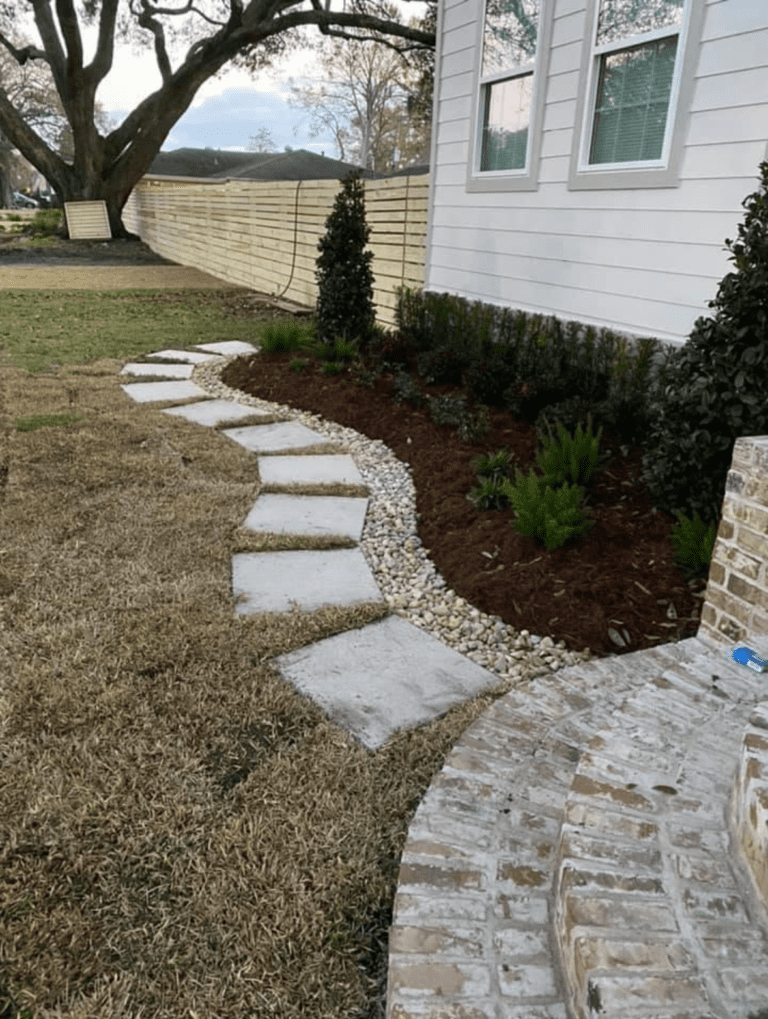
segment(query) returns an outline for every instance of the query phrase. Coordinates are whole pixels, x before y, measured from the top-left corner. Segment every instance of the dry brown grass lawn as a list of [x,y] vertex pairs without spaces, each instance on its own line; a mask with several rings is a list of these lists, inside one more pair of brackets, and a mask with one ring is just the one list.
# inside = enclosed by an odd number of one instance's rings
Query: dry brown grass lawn
[[[4,448],[0,453],[0,516],[0,1014],[5,1019],[239,1019],[250,1017],[334,1019],[383,1016],[388,924],[408,821],[448,751],[493,698],[481,697],[425,727],[399,734],[377,753],[368,752],[282,679],[270,663],[274,656],[382,616],[385,606],[238,618],[230,586],[231,555],[245,549],[319,546],[327,543],[254,538],[238,530],[259,491],[258,459],[222,435],[131,402],[119,389],[119,360],[35,376],[4,366],[0,376]],[[17,418],[71,412],[83,416],[72,424],[23,432],[12,427]]]

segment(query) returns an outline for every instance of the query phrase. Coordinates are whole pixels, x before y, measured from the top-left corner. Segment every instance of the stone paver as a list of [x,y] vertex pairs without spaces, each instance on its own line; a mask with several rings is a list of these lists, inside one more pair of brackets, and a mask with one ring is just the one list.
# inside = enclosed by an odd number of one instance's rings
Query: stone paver
[[127,363],[121,371],[120,375],[141,376],[150,376],[183,379],[190,379],[193,369],[193,365],[171,364]]
[[238,614],[289,612],[295,604],[301,611],[312,611],[328,605],[346,606],[368,602],[379,602],[382,596],[368,565],[359,549],[346,549],[268,552],[235,554],[232,561],[232,585]]
[[285,421],[267,425],[245,426],[240,428],[224,429],[223,434],[255,453],[272,453],[294,449],[328,444],[328,438],[294,421]]
[[259,461],[259,472],[263,485],[288,485],[293,484],[316,485],[329,484],[364,485],[364,480],[351,456],[342,454],[326,454],[328,455],[280,456],[262,456]]
[[192,381],[167,381],[169,382],[133,383],[120,386],[125,393],[137,402],[145,403],[150,402],[181,401],[194,398],[202,399],[209,395]]
[[273,494],[264,494],[259,496],[242,525],[244,529],[258,532],[314,536],[345,537],[359,542],[363,530],[368,502],[367,498]]
[[213,427],[228,422],[244,419],[258,418],[260,413],[252,407],[230,401],[218,399],[211,399],[192,404],[164,409],[163,413],[175,416],[183,417],[190,421],[204,426]]

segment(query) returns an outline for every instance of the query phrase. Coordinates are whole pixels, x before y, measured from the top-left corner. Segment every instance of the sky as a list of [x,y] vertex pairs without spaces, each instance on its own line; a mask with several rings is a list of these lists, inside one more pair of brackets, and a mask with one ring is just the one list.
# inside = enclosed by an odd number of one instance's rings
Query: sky
[[[219,79],[210,79],[202,85],[187,112],[177,121],[162,146],[161,151],[172,151],[179,148],[209,148],[249,152],[252,138],[262,126],[269,131],[274,144],[269,146],[270,151],[283,152],[286,146],[322,153],[331,158],[341,158],[331,130],[326,129],[313,138],[309,134],[312,112],[288,105],[285,98],[290,94],[289,77],[293,77],[295,84],[317,83],[325,77],[317,62],[317,56],[312,50],[298,50],[257,75],[231,68],[224,70]],[[151,41],[141,50],[135,44],[116,42],[112,69],[98,89],[96,99],[118,124],[136,105],[159,87],[162,82]],[[89,63],[95,51],[99,25],[97,18],[91,28],[81,23],[85,64]],[[406,25],[411,17],[423,17],[427,9],[426,3],[394,0]],[[41,41],[31,14],[19,22],[19,33],[40,46]],[[176,49],[169,48],[172,69],[176,71],[190,45],[187,41]],[[208,24],[198,17],[195,23],[202,27]],[[335,0],[333,9],[340,9],[339,0]]]

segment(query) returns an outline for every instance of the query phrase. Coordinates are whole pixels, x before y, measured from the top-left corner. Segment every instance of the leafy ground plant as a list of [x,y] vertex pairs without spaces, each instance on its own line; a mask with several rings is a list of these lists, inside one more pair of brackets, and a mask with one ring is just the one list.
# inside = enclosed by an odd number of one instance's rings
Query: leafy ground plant
[[566,484],[554,489],[545,484],[531,470],[528,477],[519,477],[514,485],[508,478],[502,482],[501,488],[517,515],[514,524],[516,530],[527,537],[532,537],[545,544],[547,551],[559,548],[571,538],[582,534],[593,525],[579,507],[584,495],[584,489],[576,485],[571,486]]

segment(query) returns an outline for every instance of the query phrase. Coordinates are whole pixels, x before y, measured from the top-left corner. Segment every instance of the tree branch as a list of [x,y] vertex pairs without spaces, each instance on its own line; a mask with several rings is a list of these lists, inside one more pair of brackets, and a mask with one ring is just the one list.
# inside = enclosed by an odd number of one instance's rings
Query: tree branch
[[65,56],[51,14],[49,0],[32,0],[36,23],[59,94],[63,98],[62,93],[66,93],[66,79]]
[[[143,9],[138,18],[138,25],[153,32],[156,57],[158,66],[164,85],[172,78],[172,72],[170,62],[165,44],[164,30],[162,25],[154,19],[153,13],[166,13],[150,7],[149,0],[141,0]],[[189,3],[186,9],[178,13],[184,13],[190,9],[192,3]]]
[[5,36],[0,33],[0,41],[16,60],[19,65],[23,66],[30,58],[48,60],[47,54],[32,45],[28,45],[22,49],[17,49]]
[[83,69],[83,56],[82,43],[77,16],[73,6],[72,0],[56,0],[56,9],[61,30],[67,48],[68,58],[68,76],[76,68],[78,72]]
[[[321,11],[316,8],[311,11],[298,11],[267,22],[252,23],[254,18],[248,18],[255,3],[245,12],[243,28],[236,34],[242,38],[244,43],[253,43],[258,42],[270,36],[284,32],[291,28],[307,25],[316,25],[322,33],[324,28],[329,30],[335,26],[359,28],[388,35],[394,35],[422,45],[415,47],[408,47],[408,49],[433,49],[437,38],[434,34],[368,15]],[[366,37],[371,39],[395,49],[398,48],[381,37]],[[346,35],[342,37],[363,41],[363,37]]]
[[114,50],[114,36],[117,14],[118,0],[102,0],[102,6],[97,47],[93,60],[87,69],[92,81],[97,84],[106,77],[112,66]]

